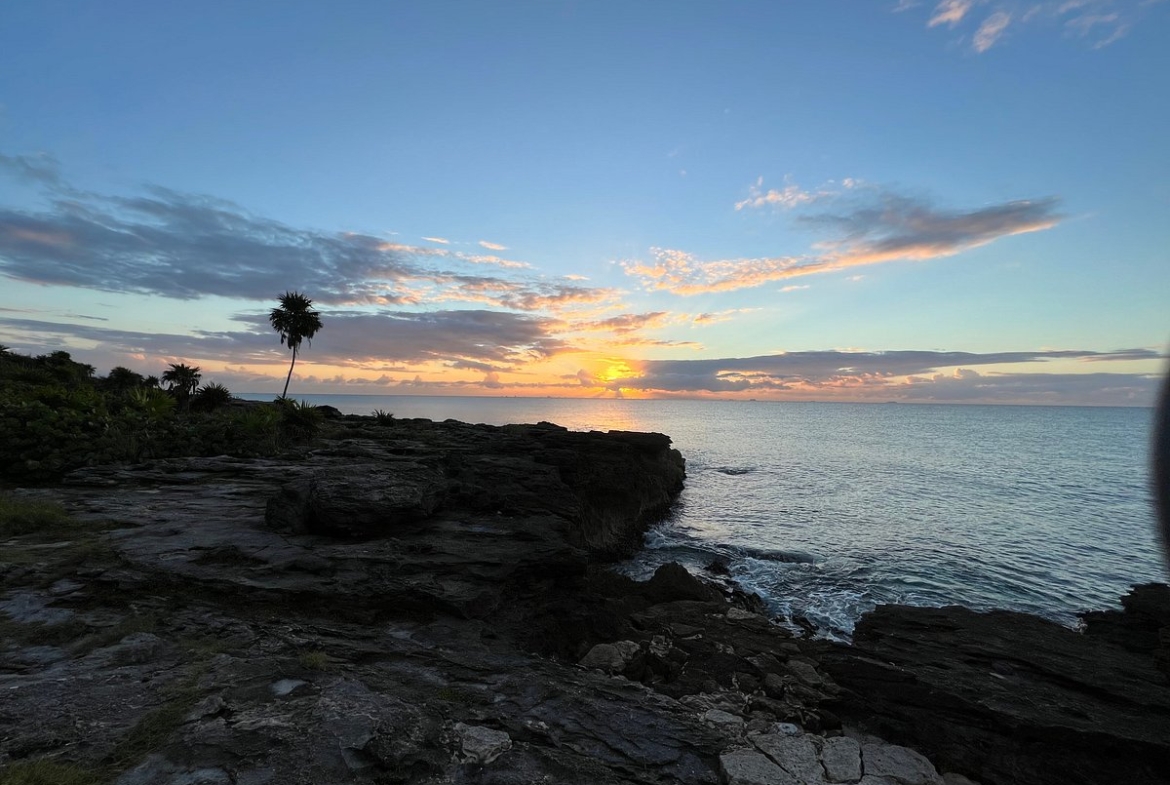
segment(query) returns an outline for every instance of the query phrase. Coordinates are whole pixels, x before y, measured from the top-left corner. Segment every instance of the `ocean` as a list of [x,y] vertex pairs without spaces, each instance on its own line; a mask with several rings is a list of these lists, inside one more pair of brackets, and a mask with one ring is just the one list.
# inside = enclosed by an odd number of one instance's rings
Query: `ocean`
[[645,551],[621,569],[644,578],[663,562],[678,561],[696,570],[721,557],[739,584],[760,594],[777,615],[805,617],[828,637],[847,638],[860,615],[881,603],[1017,609],[1075,626],[1078,611],[1118,607],[1118,598],[1134,583],[1168,580],[1156,533],[1147,469],[1153,409],[1115,408],[648,400],[311,395],[296,397],[358,415],[382,409],[396,416],[497,424],[550,421],[572,429],[657,431],[668,434],[687,460],[687,484],[672,515],[649,534]]

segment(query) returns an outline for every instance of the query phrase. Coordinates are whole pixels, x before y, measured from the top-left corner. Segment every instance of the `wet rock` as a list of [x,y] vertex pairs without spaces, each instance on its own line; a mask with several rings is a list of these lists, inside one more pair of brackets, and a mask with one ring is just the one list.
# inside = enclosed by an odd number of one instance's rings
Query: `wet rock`
[[832,712],[887,739],[916,747],[942,767],[990,784],[1024,782],[1036,785],[1123,781],[1130,785],[1159,785],[1170,768],[1170,686],[1151,655],[1111,644],[1107,635],[1085,635],[1037,617],[1002,611],[979,613],[961,608],[919,608],[884,606],[863,617],[856,628],[853,647],[826,646],[817,654],[822,666],[846,691],[830,705]]
[[680,564],[673,562],[658,567],[643,592],[652,602],[661,603],[683,600],[700,601],[722,601],[722,596],[718,590],[695,577]]

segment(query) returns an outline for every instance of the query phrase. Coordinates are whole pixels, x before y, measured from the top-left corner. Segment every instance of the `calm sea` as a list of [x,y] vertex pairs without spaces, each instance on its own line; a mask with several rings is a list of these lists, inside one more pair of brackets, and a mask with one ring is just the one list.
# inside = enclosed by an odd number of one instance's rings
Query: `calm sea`
[[574,429],[659,431],[670,435],[687,460],[687,486],[672,517],[650,534],[646,551],[624,569],[637,576],[648,575],[657,565],[674,559],[697,569],[722,556],[739,582],[762,595],[778,614],[802,614],[831,635],[847,635],[860,614],[882,602],[1017,609],[1074,624],[1076,611],[1112,607],[1132,583],[1168,579],[1156,539],[1146,460],[1153,414],[1151,409],[749,402],[526,399],[387,396],[301,396],[314,403],[329,403],[346,413],[367,414],[379,408],[399,416],[498,424],[549,421]]

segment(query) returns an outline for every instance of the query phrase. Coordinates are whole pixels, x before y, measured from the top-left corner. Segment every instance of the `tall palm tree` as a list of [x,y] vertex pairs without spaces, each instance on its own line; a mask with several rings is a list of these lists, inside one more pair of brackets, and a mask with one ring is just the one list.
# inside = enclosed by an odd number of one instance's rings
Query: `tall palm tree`
[[311,346],[311,339],[322,327],[321,319],[317,311],[312,309],[312,301],[307,297],[297,292],[287,292],[279,297],[280,306],[271,311],[269,318],[272,328],[279,333],[282,344],[287,345],[292,351],[292,360],[281,398],[285,397],[302,340],[308,341]]
[[162,374],[161,380],[168,385],[168,390],[176,397],[182,409],[186,409],[190,398],[198,386],[201,377],[200,368],[188,366],[184,364],[170,364],[169,369]]

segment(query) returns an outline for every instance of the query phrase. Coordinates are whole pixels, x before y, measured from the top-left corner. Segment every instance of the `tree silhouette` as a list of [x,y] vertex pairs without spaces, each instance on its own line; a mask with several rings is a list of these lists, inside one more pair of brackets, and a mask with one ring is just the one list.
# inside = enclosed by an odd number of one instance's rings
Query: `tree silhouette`
[[292,351],[292,360],[281,398],[285,398],[301,342],[305,340],[311,344],[311,339],[322,327],[321,319],[317,311],[312,309],[312,301],[307,297],[297,292],[287,292],[279,297],[280,306],[271,311],[269,318],[272,328],[279,333],[282,344],[287,345]]
[[161,380],[168,385],[168,389],[176,398],[182,408],[186,409],[190,398],[198,386],[201,376],[199,367],[193,367],[182,364],[170,364],[169,369],[162,374]]

